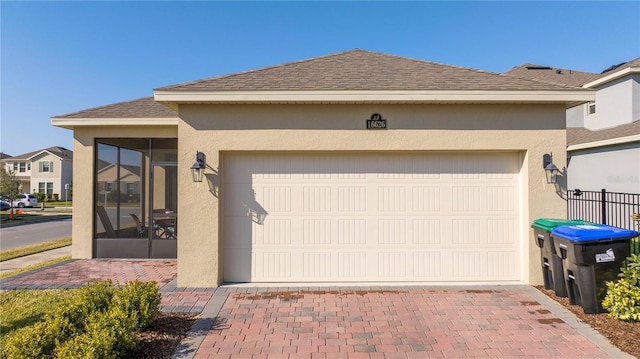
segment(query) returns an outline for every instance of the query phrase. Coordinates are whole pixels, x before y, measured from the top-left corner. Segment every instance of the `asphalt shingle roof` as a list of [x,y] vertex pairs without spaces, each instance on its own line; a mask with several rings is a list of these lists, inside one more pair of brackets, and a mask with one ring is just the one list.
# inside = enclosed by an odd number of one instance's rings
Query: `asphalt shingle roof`
[[570,86],[580,87],[588,83],[610,75],[616,72],[632,67],[640,67],[640,57],[622,64],[610,70],[607,70],[599,74],[597,73],[584,72],[567,69],[546,66],[527,63],[520,66],[515,67],[503,74],[520,78]]
[[600,77],[600,75],[595,73],[583,72],[567,69],[557,68],[527,63],[517,67],[515,67],[503,74],[520,78],[533,80],[556,84],[560,84],[570,86],[579,87]]
[[9,160],[13,160],[28,159],[33,156],[43,151],[47,151],[63,159],[73,159],[73,151],[67,149],[63,147],[58,146],[54,146],[48,148],[35,151],[7,158]]
[[576,90],[576,88],[560,84],[544,83],[502,74],[414,59],[356,49],[354,50],[248,71],[158,88],[156,91],[287,91],[374,90],[550,90]]
[[55,118],[173,118],[178,116],[178,114],[165,106],[156,102],[153,97],[146,97],[144,98],[97,107],[54,117]]
[[600,78],[601,77],[607,76],[618,71],[623,70],[630,67],[640,67],[640,58],[636,58],[636,59],[629,61],[618,66],[610,70],[608,69],[604,71],[600,74]]
[[640,121],[635,121],[635,122],[611,128],[593,131],[583,128],[567,128],[567,144],[568,146],[599,141],[636,135],[640,135]]

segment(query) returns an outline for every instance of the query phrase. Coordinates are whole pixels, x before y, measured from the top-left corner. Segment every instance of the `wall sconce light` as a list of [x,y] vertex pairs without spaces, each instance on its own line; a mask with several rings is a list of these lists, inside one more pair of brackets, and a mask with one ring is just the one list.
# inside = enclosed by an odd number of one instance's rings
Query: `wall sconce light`
[[196,154],[196,161],[191,167],[192,176],[193,182],[202,182],[204,175],[204,171],[206,166],[205,161],[205,157],[204,153],[198,151]]
[[558,183],[557,182],[557,177],[559,170],[557,166],[552,162],[552,154],[544,154],[543,157],[543,167],[545,171],[547,183],[552,184]]

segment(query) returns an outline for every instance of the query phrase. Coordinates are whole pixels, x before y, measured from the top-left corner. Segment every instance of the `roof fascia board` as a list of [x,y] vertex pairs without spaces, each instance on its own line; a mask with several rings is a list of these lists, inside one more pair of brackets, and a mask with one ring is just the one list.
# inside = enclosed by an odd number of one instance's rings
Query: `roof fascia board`
[[71,129],[77,126],[137,126],[135,125],[143,126],[178,126],[179,117],[169,118],[137,118],[133,117],[123,118],[55,118],[55,117],[51,119],[51,125],[64,128]]
[[218,91],[214,92],[202,91],[154,91],[154,97],[157,102],[164,103],[252,103],[259,102],[266,103],[270,102],[279,103],[308,103],[312,102],[323,103],[345,103],[382,102],[413,103],[422,102],[426,103],[449,102],[505,102],[509,103],[518,102],[526,103],[537,102],[550,102],[559,103],[576,102],[581,103],[595,100],[595,92],[581,90],[573,91],[478,91],[471,90],[443,91],[417,90],[413,91],[395,90],[387,91]]
[[640,67],[630,67],[625,69],[624,69],[598,79],[588,83],[582,86],[584,88],[591,88],[596,87],[605,83],[621,78],[634,73],[640,73]]
[[573,151],[592,148],[608,146],[622,144],[640,141],[640,135],[633,135],[631,136],[621,137],[610,139],[579,144],[573,145],[567,147],[567,151]]

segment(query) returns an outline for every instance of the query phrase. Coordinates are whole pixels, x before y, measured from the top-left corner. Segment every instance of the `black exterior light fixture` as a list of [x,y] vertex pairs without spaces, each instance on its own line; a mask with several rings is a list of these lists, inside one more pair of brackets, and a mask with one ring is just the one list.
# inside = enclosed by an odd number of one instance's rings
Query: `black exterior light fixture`
[[552,154],[544,154],[543,157],[543,167],[545,171],[547,183],[552,184],[558,183],[557,182],[557,177],[559,170],[557,166],[552,162]]
[[204,171],[206,166],[205,161],[205,157],[204,153],[197,151],[196,156],[196,162],[189,168],[191,169],[193,182],[202,182],[204,175]]

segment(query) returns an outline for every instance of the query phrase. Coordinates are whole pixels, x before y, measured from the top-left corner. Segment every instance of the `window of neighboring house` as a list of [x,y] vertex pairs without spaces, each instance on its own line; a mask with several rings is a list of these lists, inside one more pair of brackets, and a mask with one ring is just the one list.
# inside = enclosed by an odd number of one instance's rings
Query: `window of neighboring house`
[[129,195],[134,194],[136,188],[135,183],[134,183],[128,182],[130,183],[126,183],[126,193]]
[[22,172],[26,172],[26,163],[24,162],[20,162],[19,165],[19,172],[24,173]]
[[39,168],[40,172],[53,172],[53,162],[51,161],[40,161],[39,164]]
[[589,102],[587,106],[587,112],[589,115],[597,113],[596,112],[596,106],[595,102]]
[[18,171],[18,166],[20,165],[16,162],[14,162],[13,165],[13,170],[14,172]]
[[29,161],[27,164],[27,170],[30,171],[31,169],[31,164]]
[[39,182],[38,185],[38,192],[44,194],[46,194],[48,198],[52,197],[53,193],[53,182]]
[[113,190],[113,182],[105,182],[105,191],[109,192]]

